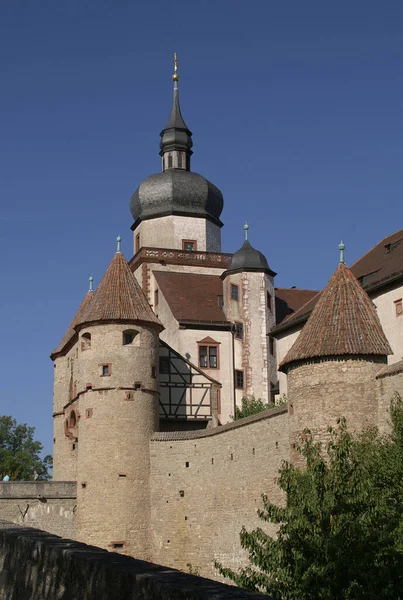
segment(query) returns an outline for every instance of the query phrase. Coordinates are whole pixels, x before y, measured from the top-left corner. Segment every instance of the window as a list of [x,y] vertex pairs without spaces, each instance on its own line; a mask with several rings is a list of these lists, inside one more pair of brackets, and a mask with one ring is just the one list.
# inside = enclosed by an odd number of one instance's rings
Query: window
[[199,365],[201,368],[214,369],[218,369],[218,346],[214,345],[199,345]]
[[271,355],[274,356],[275,356],[275,342],[274,338],[270,337],[269,338],[269,350]]
[[151,374],[152,378],[156,379],[155,378],[157,377],[157,373],[156,368],[155,366],[152,366]]
[[222,308],[223,308],[224,304],[223,297],[223,295],[218,295],[217,298],[217,302],[219,307]]
[[76,414],[74,410],[72,410],[69,417],[68,426],[71,428],[75,427],[77,422],[77,419]]
[[182,168],[183,164],[182,153],[178,153],[178,168]]
[[238,300],[239,298],[239,288],[237,285],[233,284],[231,284],[231,298],[234,300]]
[[172,156],[170,153],[168,156],[168,168],[172,168],[173,164],[173,161]]
[[134,330],[124,330],[122,336],[123,334],[123,345],[131,345],[139,333],[138,331]]
[[182,250],[186,251],[187,252],[196,251],[197,249],[197,242],[194,240],[182,240]]
[[238,339],[243,340],[243,323],[235,323],[235,338]]
[[235,385],[237,389],[244,389],[244,372],[241,370],[235,370]]
[[161,375],[171,374],[170,373],[170,359],[167,357],[160,357],[159,364],[159,370]]
[[403,313],[403,308],[402,299],[400,299],[394,302],[395,306],[395,310],[396,314],[397,317],[402,315]]
[[81,350],[84,351],[91,348],[91,334],[89,333],[84,333],[81,337]]
[[140,234],[137,234],[135,237],[135,253],[137,253],[139,251],[140,247]]
[[270,311],[272,311],[272,298],[269,292],[267,292],[267,306]]
[[159,300],[159,293],[158,289],[155,289],[154,294],[154,306],[155,308],[158,304]]
[[111,374],[111,364],[104,364],[100,365],[100,376],[104,377],[106,376],[110,376]]

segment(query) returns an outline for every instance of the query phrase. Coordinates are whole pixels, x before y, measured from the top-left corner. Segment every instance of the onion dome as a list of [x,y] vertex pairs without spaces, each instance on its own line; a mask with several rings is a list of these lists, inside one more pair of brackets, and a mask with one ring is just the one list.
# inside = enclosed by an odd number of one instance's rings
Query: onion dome
[[93,280],[92,276],[89,279],[90,284],[89,289],[77,311],[73,319],[61,341],[55,350],[51,354],[50,356],[52,360],[65,353],[71,346],[75,342],[77,335],[75,330],[75,326],[80,320],[81,322],[82,317],[87,311],[91,302],[92,302],[94,296],[94,292],[92,288]]
[[227,270],[223,273],[222,277],[235,273],[247,271],[264,272],[274,277],[276,273],[270,269],[266,257],[259,251],[252,247],[248,239],[248,231],[249,227],[246,222],[244,226],[245,236],[245,240],[241,248],[233,254]]
[[134,221],[133,230],[143,220],[175,214],[185,216],[203,217],[222,227],[220,218],[223,208],[223,195],[218,188],[202,176],[190,171],[190,158],[192,154],[192,134],[184,121],[180,108],[178,84],[179,78],[177,71],[177,58],[174,54],[174,73],[172,77],[174,84],[172,109],[167,124],[161,133],[160,152],[162,159],[162,172],[151,176],[143,181],[133,195],[130,202],[130,208]]
[[120,251],[121,238],[118,236],[118,249],[100,283],[88,308],[80,317],[75,324],[75,329],[91,323],[114,322],[127,322],[151,325],[157,327],[160,331],[165,329],[151,308],[145,296],[127,262]]
[[311,315],[297,339],[278,368],[286,373],[289,364],[297,361],[322,357],[341,356],[345,355],[362,356],[374,355],[385,356],[393,353],[381,325],[374,305],[369,297],[353,274],[344,262],[344,245],[340,243],[340,264],[323,291]]

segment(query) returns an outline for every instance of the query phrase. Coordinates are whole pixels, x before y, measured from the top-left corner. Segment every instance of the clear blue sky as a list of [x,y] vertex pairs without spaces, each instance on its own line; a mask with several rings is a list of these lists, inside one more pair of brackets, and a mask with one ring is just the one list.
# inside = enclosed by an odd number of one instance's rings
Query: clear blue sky
[[336,2],[302,0],[181,0],[141,2],[125,0],[42,0],[38,2],[15,0],[0,5],[0,159],[1,345],[0,412],[36,426],[38,438],[52,451],[52,364],[48,356],[59,341],[86,291],[89,274],[98,282],[114,253],[116,234],[122,234],[125,257],[132,257],[130,196],[143,178],[160,170],[159,133],[168,118],[171,100],[172,52],[179,53],[182,114],[194,135],[193,168],[219,186],[225,195],[223,251],[233,252],[242,244],[244,220],[249,220],[251,243],[266,254],[279,286],[322,288],[336,267],[340,237],[345,241],[347,262],[351,263],[383,237],[402,227],[403,85],[403,3],[399,0],[340,0]]

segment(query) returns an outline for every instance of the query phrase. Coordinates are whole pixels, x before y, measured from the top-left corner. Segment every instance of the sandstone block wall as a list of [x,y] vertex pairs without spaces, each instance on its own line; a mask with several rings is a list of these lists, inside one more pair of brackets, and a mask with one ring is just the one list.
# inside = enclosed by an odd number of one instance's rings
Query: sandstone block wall
[[268,597],[249,593],[239,589],[127,557],[104,551],[98,548],[59,538],[34,529],[18,527],[0,520],[0,600],[110,600],[210,600],[259,600]]
[[239,534],[243,525],[249,529],[264,525],[257,517],[256,509],[262,506],[261,495],[266,492],[273,502],[282,502],[282,493],[274,482],[283,460],[289,458],[289,439],[287,406],[281,406],[240,421],[202,432],[158,433],[153,436],[151,443],[151,524],[153,551],[152,560],[168,566],[186,570],[188,563],[200,570],[201,575],[212,578],[218,576],[213,564],[215,558],[230,567],[236,568],[245,562],[245,556],[240,547]]
[[70,538],[75,538],[76,488],[76,482],[0,482],[0,519],[39,528],[54,534]]

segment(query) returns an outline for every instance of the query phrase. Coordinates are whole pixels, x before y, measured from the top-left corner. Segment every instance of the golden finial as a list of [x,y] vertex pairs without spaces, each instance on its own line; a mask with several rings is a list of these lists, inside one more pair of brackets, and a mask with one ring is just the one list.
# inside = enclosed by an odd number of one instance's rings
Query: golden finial
[[178,82],[179,81],[178,68],[178,61],[176,51],[174,54],[174,74],[172,75],[172,79],[174,82]]

